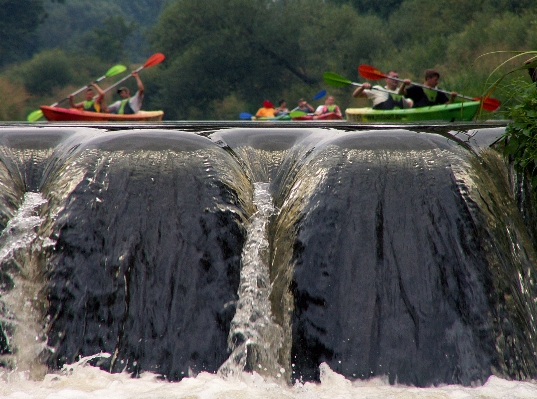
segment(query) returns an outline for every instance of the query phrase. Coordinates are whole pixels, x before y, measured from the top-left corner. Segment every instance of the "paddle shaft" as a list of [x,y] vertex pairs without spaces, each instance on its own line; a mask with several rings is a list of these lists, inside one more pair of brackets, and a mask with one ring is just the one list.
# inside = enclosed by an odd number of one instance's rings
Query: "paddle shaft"
[[[116,87],[131,77],[132,77],[132,73],[131,73],[112,85],[108,87],[104,90],[105,93]],[[142,66],[137,69],[134,71],[138,72],[145,68]]]
[[[364,71],[361,70],[362,65],[359,69],[360,74],[368,79],[370,78],[375,79],[383,79],[381,78],[391,79],[396,81],[401,82],[406,84],[404,79],[388,76],[377,70],[371,67],[371,72],[370,70]],[[435,91],[451,96],[452,93],[441,89],[431,87],[413,82],[410,82],[410,84],[416,86],[427,89]],[[456,96],[462,98],[470,100],[475,101],[475,99],[467,96],[462,95],[457,93]]]
[[[135,72],[138,72],[145,68],[151,67],[158,64],[163,61],[165,57],[162,53],[156,53],[149,57],[145,64],[136,69]],[[132,76],[132,73],[131,73],[109,87],[104,90],[105,93],[116,87],[128,79]]]

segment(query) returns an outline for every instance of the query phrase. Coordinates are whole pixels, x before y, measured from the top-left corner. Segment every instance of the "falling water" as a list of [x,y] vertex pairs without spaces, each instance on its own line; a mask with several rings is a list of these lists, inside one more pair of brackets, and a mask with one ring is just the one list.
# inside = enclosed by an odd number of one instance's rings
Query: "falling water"
[[282,127],[212,127],[198,134],[175,127],[138,129],[63,127],[14,127],[0,131],[1,290],[2,312],[0,345],[3,350],[0,395],[12,398],[97,397],[126,398],[285,398],[486,397],[536,397],[536,320],[535,241],[528,232],[532,213],[517,208],[515,189],[501,155],[489,148],[504,128],[413,127]]
[[271,305],[269,299],[271,288],[269,268],[269,244],[267,234],[267,225],[270,217],[276,213],[269,190],[270,184],[257,182],[254,186],[253,204],[257,207],[257,212],[251,217],[250,224],[247,230],[247,237],[242,254],[241,279],[236,313],[231,323],[229,338],[229,345],[232,351],[230,358],[220,367],[218,374],[227,377],[242,375],[242,371],[255,371],[260,374],[280,378],[285,373],[285,369],[277,363],[278,351],[282,344],[282,328],[272,320]]
[[0,292],[2,300],[2,312],[0,316],[0,322],[4,330],[4,337],[5,347],[14,348],[11,352],[0,357],[1,363],[12,368],[16,368],[29,371],[32,376],[37,377],[45,373],[46,369],[40,362],[40,355],[49,349],[47,345],[47,339],[44,328],[44,310],[42,304],[41,291],[43,287],[41,275],[43,273],[39,255],[45,249],[54,245],[53,241],[48,238],[41,238],[37,232],[45,218],[41,217],[38,210],[48,201],[39,193],[26,192],[22,203],[17,212],[10,220],[0,236],[0,262],[3,279]]

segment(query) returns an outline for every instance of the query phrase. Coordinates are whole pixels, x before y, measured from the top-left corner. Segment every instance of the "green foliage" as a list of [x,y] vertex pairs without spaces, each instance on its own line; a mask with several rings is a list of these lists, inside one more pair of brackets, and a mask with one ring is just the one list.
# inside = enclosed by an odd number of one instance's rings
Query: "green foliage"
[[[237,109],[254,113],[265,98],[275,102],[284,97],[291,108],[300,97],[310,98],[321,89],[328,89],[341,107],[356,106],[349,87],[335,88],[327,86],[321,77],[325,71],[331,71],[358,82],[364,81],[357,73],[357,65],[370,64],[382,70],[397,69],[402,77],[421,82],[425,68],[435,68],[441,73],[441,87],[474,97],[483,95],[486,85],[496,80],[501,72],[488,76],[502,62],[500,53],[479,58],[480,54],[515,48],[537,49],[537,3],[529,0],[374,0],[190,0],[70,0],[61,5],[49,0],[0,0],[0,30],[3,36],[8,26],[8,40],[0,42],[0,63],[34,58],[21,64],[5,65],[0,76],[10,82],[9,88],[24,86],[29,92],[22,99],[34,107],[42,103],[51,103],[101,75],[114,63],[143,63],[149,55],[157,51],[166,54],[166,60],[160,67],[142,72],[142,78],[146,87],[144,109],[164,109],[166,119],[236,119]],[[502,101],[502,106],[519,104],[512,90],[512,79],[526,75],[518,71],[509,75],[497,86],[494,96]],[[512,60],[509,65],[512,69],[521,65],[521,60]],[[27,8],[8,9],[19,4],[27,4]],[[62,49],[53,56],[48,55],[55,48]]]
[[371,14],[376,15],[384,19],[388,18],[390,14],[397,12],[399,7],[403,2],[405,0],[385,0],[381,1],[377,0],[330,0],[336,4],[349,4],[353,6],[359,13],[364,14]]
[[69,84],[73,78],[74,73],[71,67],[68,57],[60,50],[55,49],[43,52],[37,55],[31,60],[22,65],[19,72],[24,83],[25,88],[32,94],[42,95],[50,91],[56,87]]
[[335,6],[319,0],[272,1],[254,0],[181,0],[171,3],[152,32],[151,44],[167,55],[166,69],[161,78],[159,96],[161,101],[158,105],[164,108],[166,115],[175,118],[192,118],[193,106],[209,111],[212,101],[221,100],[234,93],[242,100],[258,105],[266,98],[277,99],[290,87],[298,83],[306,87],[315,86],[316,91],[322,82],[322,73],[328,68],[339,70],[354,70],[361,61],[379,53],[379,48],[390,48],[386,35],[382,33],[382,21],[377,17],[371,16],[360,18],[349,5]]
[[113,63],[127,59],[125,44],[127,37],[133,33],[139,26],[134,23],[127,23],[122,16],[109,16],[103,21],[102,26],[92,28],[91,30],[84,35],[83,45],[87,52],[95,55],[102,60],[106,60]]
[[513,120],[507,127],[503,139],[504,145],[504,155],[512,157],[515,167],[519,170],[528,173],[531,178],[532,186],[537,193],[537,182],[537,87],[535,84],[527,85],[527,84],[514,89],[518,95],[519,103],[508,110],[508,117]]
[[[43,0],[0,0],[0,66],[22,59],[29,54],[32,48],[32,39],[31,34],[37,29],[38,25],[44,22],[46,15]],[[57,0],[58,3],[63,3],[65,0]]]
[[[36,40],[39,49],[53,48],[58,47],[70,52],[77,53],[86,52],[88,42],[95,38],[96,33],[101,32],[103,23],[108,18],[122,18],[126,27],[135,28],[122,43],[122,53],[133,62],[141,62],[151,54],[144,36],[145,30],[154,25],[161,10],[171,0],[94,0],[90,1],[84,0],[69,0],[63,5],[47,4],[46,9],[49,18],[37,29],[38,38]],[[115,34],[113,29],[107,28],[111,34]],[[99,39],[103,45],[104,38],[100,37]]]

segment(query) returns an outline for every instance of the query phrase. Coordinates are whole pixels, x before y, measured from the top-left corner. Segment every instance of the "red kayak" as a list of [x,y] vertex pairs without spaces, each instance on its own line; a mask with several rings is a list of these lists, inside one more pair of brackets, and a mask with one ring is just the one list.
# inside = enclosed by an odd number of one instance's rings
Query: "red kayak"
[[120,114],[102,113],[83,111],[76,109],[70,109],[57,107],[41,106],[40,108],[48,121],[81,121],[89,122],[93,121],[98,122],[116,121],[123,122],[146,121],[162,121],[163,115],[163,111],[140,111],[135,114]]
[[332,112],[320,115],[309,114],[292,118],[294,120],[300,121],[309,120],[342,120],[343,118],[335,113],[333,112]]

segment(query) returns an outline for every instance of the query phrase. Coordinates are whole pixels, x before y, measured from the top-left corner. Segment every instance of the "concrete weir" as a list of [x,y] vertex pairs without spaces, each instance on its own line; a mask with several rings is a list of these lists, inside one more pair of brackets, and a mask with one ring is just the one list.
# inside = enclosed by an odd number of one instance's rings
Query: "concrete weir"
[[225,376],[251,370],[285,383],[318,380],[322,362],[350,380],[386,376],[390,382],[419,386],[484,383],[490,375],[521,380],[537,378],[536,284],[537,258],[533,204],[523,179],[516,175],[493,145],[505,129],[505,122],[411,125],[361,125],[342,122],[265,123],[237,122],[171,122],[156,124],[6,124],[0,127],[0,362],[4,368],[25,368],[36,374],[100,353],[91,363],[111,372],[155,372],[172,381],[205,371]]

